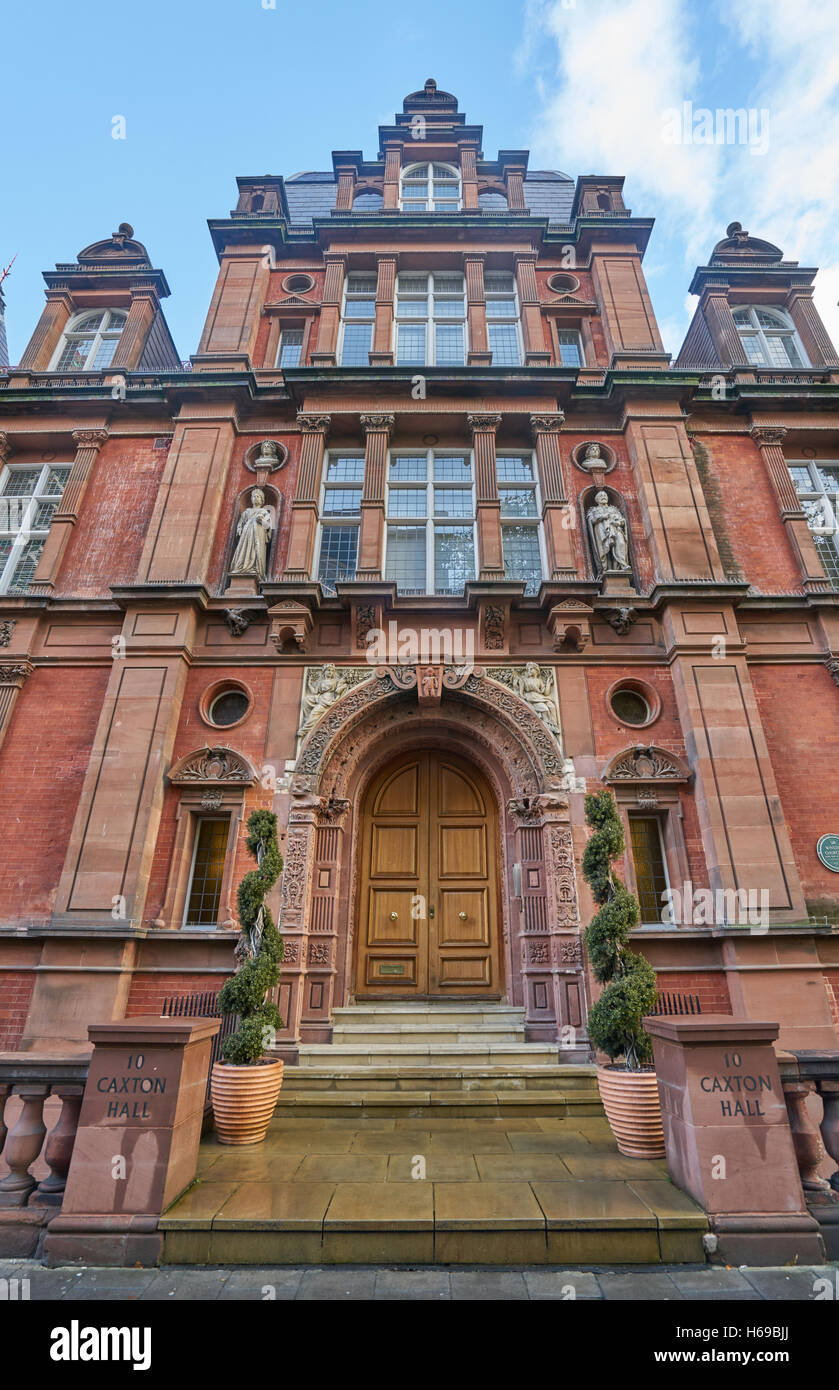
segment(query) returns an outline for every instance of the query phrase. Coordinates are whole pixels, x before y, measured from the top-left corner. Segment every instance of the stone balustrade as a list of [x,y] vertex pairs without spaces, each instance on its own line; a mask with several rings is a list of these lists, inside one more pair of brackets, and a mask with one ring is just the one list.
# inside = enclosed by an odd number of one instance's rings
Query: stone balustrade
[[[30,1207],[61,1207],[73,1149],[89,1062],[88,1055],[59,1056],[0,1052],[0,1158],[10,1171],[0,1179],[0,1210]],[[62,1102],[57,1120],[48,1131],[44,1106],[52,1095]],[[20,1112],[8,1129],[5,1120],[8,1101],[13,1097],[20,1101]],[[42,1156],[49,1173],[39,1181],[32,1171]]]
[[[822,1176],[827,1156],[839,1166],[839,1051],[801,1050],[779,1056],[779,1067],[798,1166],[808,1208],[820,1225],[828,1258],[839,1259],[839,1167],[828,1177]],[[814,1114],[817,1108],[810,1103],[813,1096],[821,1098],[822,1112],[820,1122]]]

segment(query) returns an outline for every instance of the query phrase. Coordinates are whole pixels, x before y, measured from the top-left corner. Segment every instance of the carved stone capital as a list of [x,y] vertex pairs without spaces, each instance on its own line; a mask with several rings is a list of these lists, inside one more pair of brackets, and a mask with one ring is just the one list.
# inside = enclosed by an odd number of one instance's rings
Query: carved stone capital
[[327,414],[311,414],[300,412],[297,416],[297,423],[302,432],[309,433],[321,433],[325,436],[331,425],[331,416]]
[[565,421],[564,412],[560,411],[549,414],[535,414],[530,416],[530,427],[532,436],[535,442],[539,434],[560,432]]
[[395,414],[372,413],[370,414],[361,414],[359,418],[361,426],[365,434],[370,433],[384,433],[389,436],[395,424]]
[[19,662],[0,664],[0,685],[21,685],[31,674],[34,668],[32,663],[27,660]]
[[77,449],[93,449],[98,451],[109,437],[107,429],[81,429],[72,431],[72,437]]
[[474,434],[480,432],[495,432],[499,426],[502,418],[500,414],[484,413],[471,413],[467,415],[467,420],[470,430]]
[[0,463],[4,463],[12,452],[12,445],[7,433],[0,430]]
[[0,647],[9,647],[13,633],[16,626],[16,620],[12,619],[0,621]]
[[772,446],[781,446],[786,438],[788,431],[786,427],[751,426],[749,435],[760,448]]

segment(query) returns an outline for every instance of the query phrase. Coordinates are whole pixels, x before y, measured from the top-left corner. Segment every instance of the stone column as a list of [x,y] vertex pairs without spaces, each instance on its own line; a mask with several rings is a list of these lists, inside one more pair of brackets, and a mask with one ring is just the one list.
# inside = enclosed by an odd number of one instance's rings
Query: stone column
[[295,496],[292,506],[291,526],[285,580],[307,582],[311,575],[314,553],[325,442],[330,423],[330,416],[299,413],[296,419],[302,433],[302,444]]
[[707,325],[720,362],[725,368],[734,367],[748,367],[748,361],[743,343],[737,330],[725,288],[708,293],[704,301],[704,313]]
[[377,580],[382,578],[384,532],[384,492],[388,442],[395,420],[393,414],[361,414],[360,422],[365,434],[365,466],[361,513],[357,578],[361,580]]
[[266,297],[273,260],[273,250],[263,245],[253,244],[227,248],[223,253],[216,285],[193,366],[196,371],[214,371],[221,365],[236,370],[244,370],[253,365],[253,352],[261,322],[261,310]]
[[542,502],[542,520],[547,545],[551,579],[556,580],[577,578],[577,567],[573,541],[574,514],[566,496],[560,451],[559,436],[565,418],[563,411],[554,413],[530,416],[530,425],[537,456]]
[[385,163],[383,187],[383,210],[397,210],[399,205],[399,180],[401,164],[401,145],[386,142],[384,150],[385,156]]
[[504,579],[504,570],[496,460],[496,432],[502,418],[499,414],[468,414],[467,419],[473,438],[476,474],[479,579]]
[[475,149],[467,146],[461,146],[461,155],[462,205],[464,210],[477,210],[479,206],[477,178],[477,153]]
[[46,371],[74,308],[72,298],[66,290],[56,290],[47,292],[47,302],[34,332],[22,356],[19,364],[20,368],[32,371]]
[[787,434],[786,428],[753,425],[749,433],[759,449],[773,488],[788,538],[799,565],[805,590],[812,593],[829,592],[831,587],[827,578],[805,515],[798,498],[784,455],[782,446]]
[[515,265],[525,352],[525,364],[529,366],[549,366],[551,362],[551,354],[545,345],[535,268],[537,258],[535,253],[516,256]]
[[24,658],[7,662],[0,662],[0,745],[1,747],[9,726],[11,715],[25,681],[31,674],[34,668],[28,658]]
[[351,211],[353,206],[355,182],[355,167],[351,164],[339,164],[336,171],[338,180],[337,193],[335,207],[337,211]]
[[508,166],[505,170],[505,181],[507,189],[508,208],[512,211],[524,211],[526,207],[523,185],[525,170],[524,166]]
[[157,311],[158,302],[155,293],[149,289],[137,289],[132,292],[131,302],[126,321],[119,339],[109,371],[121,368],[128,370],[137,370]]
[[336,365],[336,357],[344,279],[346,271],[346,259],[345,255],[326,254],[324,258],[325,264],[325,272],[322,304],[316,350],[311,353],[311,365],[327,367]]
[[397,266],[397,258],[394,254],[377,257],[377,282],[373,349],[370,354],[370,364],[374,366],[392,366],[394,362],[393,339],[394,301]]
[[811,363],[815,367],[825,367],[834,368],[839,366],[839,358],[813,301],[813,288],[792,291],[789,302],[789,311]]
[[99,451],[108,438],[107,428],[72,431],[76,454],[66,487],[53,515],[52,524],[30,585],[30,593],[40,596],[50,596],[57,581],[62,560],[80,512],[89,477]]
[[488,340],[484,279],[485,253],[468,253],[464,258],[467,304],[468,340],[469,344],[467,362],[469,366],[488,366],[492,363]]

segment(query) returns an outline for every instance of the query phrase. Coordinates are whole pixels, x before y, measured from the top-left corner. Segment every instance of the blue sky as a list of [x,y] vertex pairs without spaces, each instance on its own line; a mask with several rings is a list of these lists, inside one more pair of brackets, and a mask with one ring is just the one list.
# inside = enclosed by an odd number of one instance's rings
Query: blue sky
[[[498,148],[531,148],[531,167],[627,175],[626,202],[638,214],[657,218],[645,268],[667,348],[676,351],[691,311],[686,292],[691,273],[734,218],[806,264],[824,267],[817,302],[835,338],[839,338],[839,240],[834,231],[839,197],[839,7],[824,0],[740,0],[736,8],[719,0],[641,0],[423,0],[400,6],[389,0],[327,0],[303,5],[271,0],[145,0],[140,8],[88,0],[80,7],[44,0],[4,16],[3,107],[7,138],[3,154],[0,262],[18,257],[5,285],[11,361],[17,361],[43,306],[42,272],[128,220],[170,282],[166,314],[182,357],[195,351],[217,271],[205,221],[235,206],[235,175],[329,169],[332,148],[357,148],[375,156],[377,125],[391,120],[403,97],[431,76],[457,96],[470,121],[484,125],[484,152],[494,158]],[[753,108],[765,152],[740,144],[674,143],[672,116],[688,100],[694,109]],[[113,117],[125,117],[126,139],[112,139]]]

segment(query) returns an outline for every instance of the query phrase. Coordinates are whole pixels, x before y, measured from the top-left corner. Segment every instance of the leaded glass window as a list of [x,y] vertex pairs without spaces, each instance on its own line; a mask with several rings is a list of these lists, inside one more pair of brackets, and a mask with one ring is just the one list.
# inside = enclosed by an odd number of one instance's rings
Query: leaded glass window
[[373,339],[377,278],[375,274],[354,273],[347,276],[345,283],[339,365],[344,366],[368,366]]
[[280,336],[277,364],[280,368],[293,368],[300,365],[303,341],[303,328],[297,329],[284,329]]
[[584,365],[584,359],[580,335],[576,330],[557,330],[557,337],[560,362],[561,366],[580,367]]
[[185,926],[213,926],[217,925],[229,831],[229,819],[212,820],[203,818],[198,822],[184,922]]
[[407,212],[457,212],[461,204],[461,184],[459,171],[453,166],[435,163],[412,164],[403,169],[400,179],[400,208]]
[[53,464],[42,466],[11,466],[6,469],[0,488],[0,593],[23,593],[28,588],[42,552],[57,504],[64,490],[72,464]]
[[807,366],[807,359],[791,319],[784,311],[753,306],[743,306],[733,310],[734,321],[750,364],[757,366],[785,368]]
[[667,905],[668,880],[659,818],[633,816],[629,817],[631,847],[636,881],[636,892],[640,909],[641,924],[660,925],[662,921],[662,914]]
[[517,366],[521,364],[521,353],[518,322],[519,316],[515,284],[513,273],[487,272],[484,277],[484,285],[488,334],[493,366]]
[[331,453],[327,457],[324,473],[321,506],[322,523],[318,559],[317,575],[326,592],[334,592],[335,583],[356,578],[358,543],[365,460],[362,454]]
[[62,372],[103,370],[110,366],[127,316],[123,311],[110,309],[84,313],[73,319],[63,336],[52,370]]
[[537,594],[543,576],[536,475],[532,455],[499,455],[497,459],[497,472],[502,528],[502,543],[505,572],[507,579],[524,580],[526,584],[526,594]]
[[420,366],[429,365],[459,366],[465,364],[466,342],[466,304],[464,275],[458,272],[400,273],[397,282],[396,309],[396,365]]
[[467,582],[475,578],[475,505],[471,457],[465,454],[438,454],[431,450],[423,453],[391,455],[388,469],[386,551],[385,577],[396,582],[400,593],[459,595]]
[[827,577],[833,588],[839,589],[839,462],[813,462],[790,463],[789,471]]

